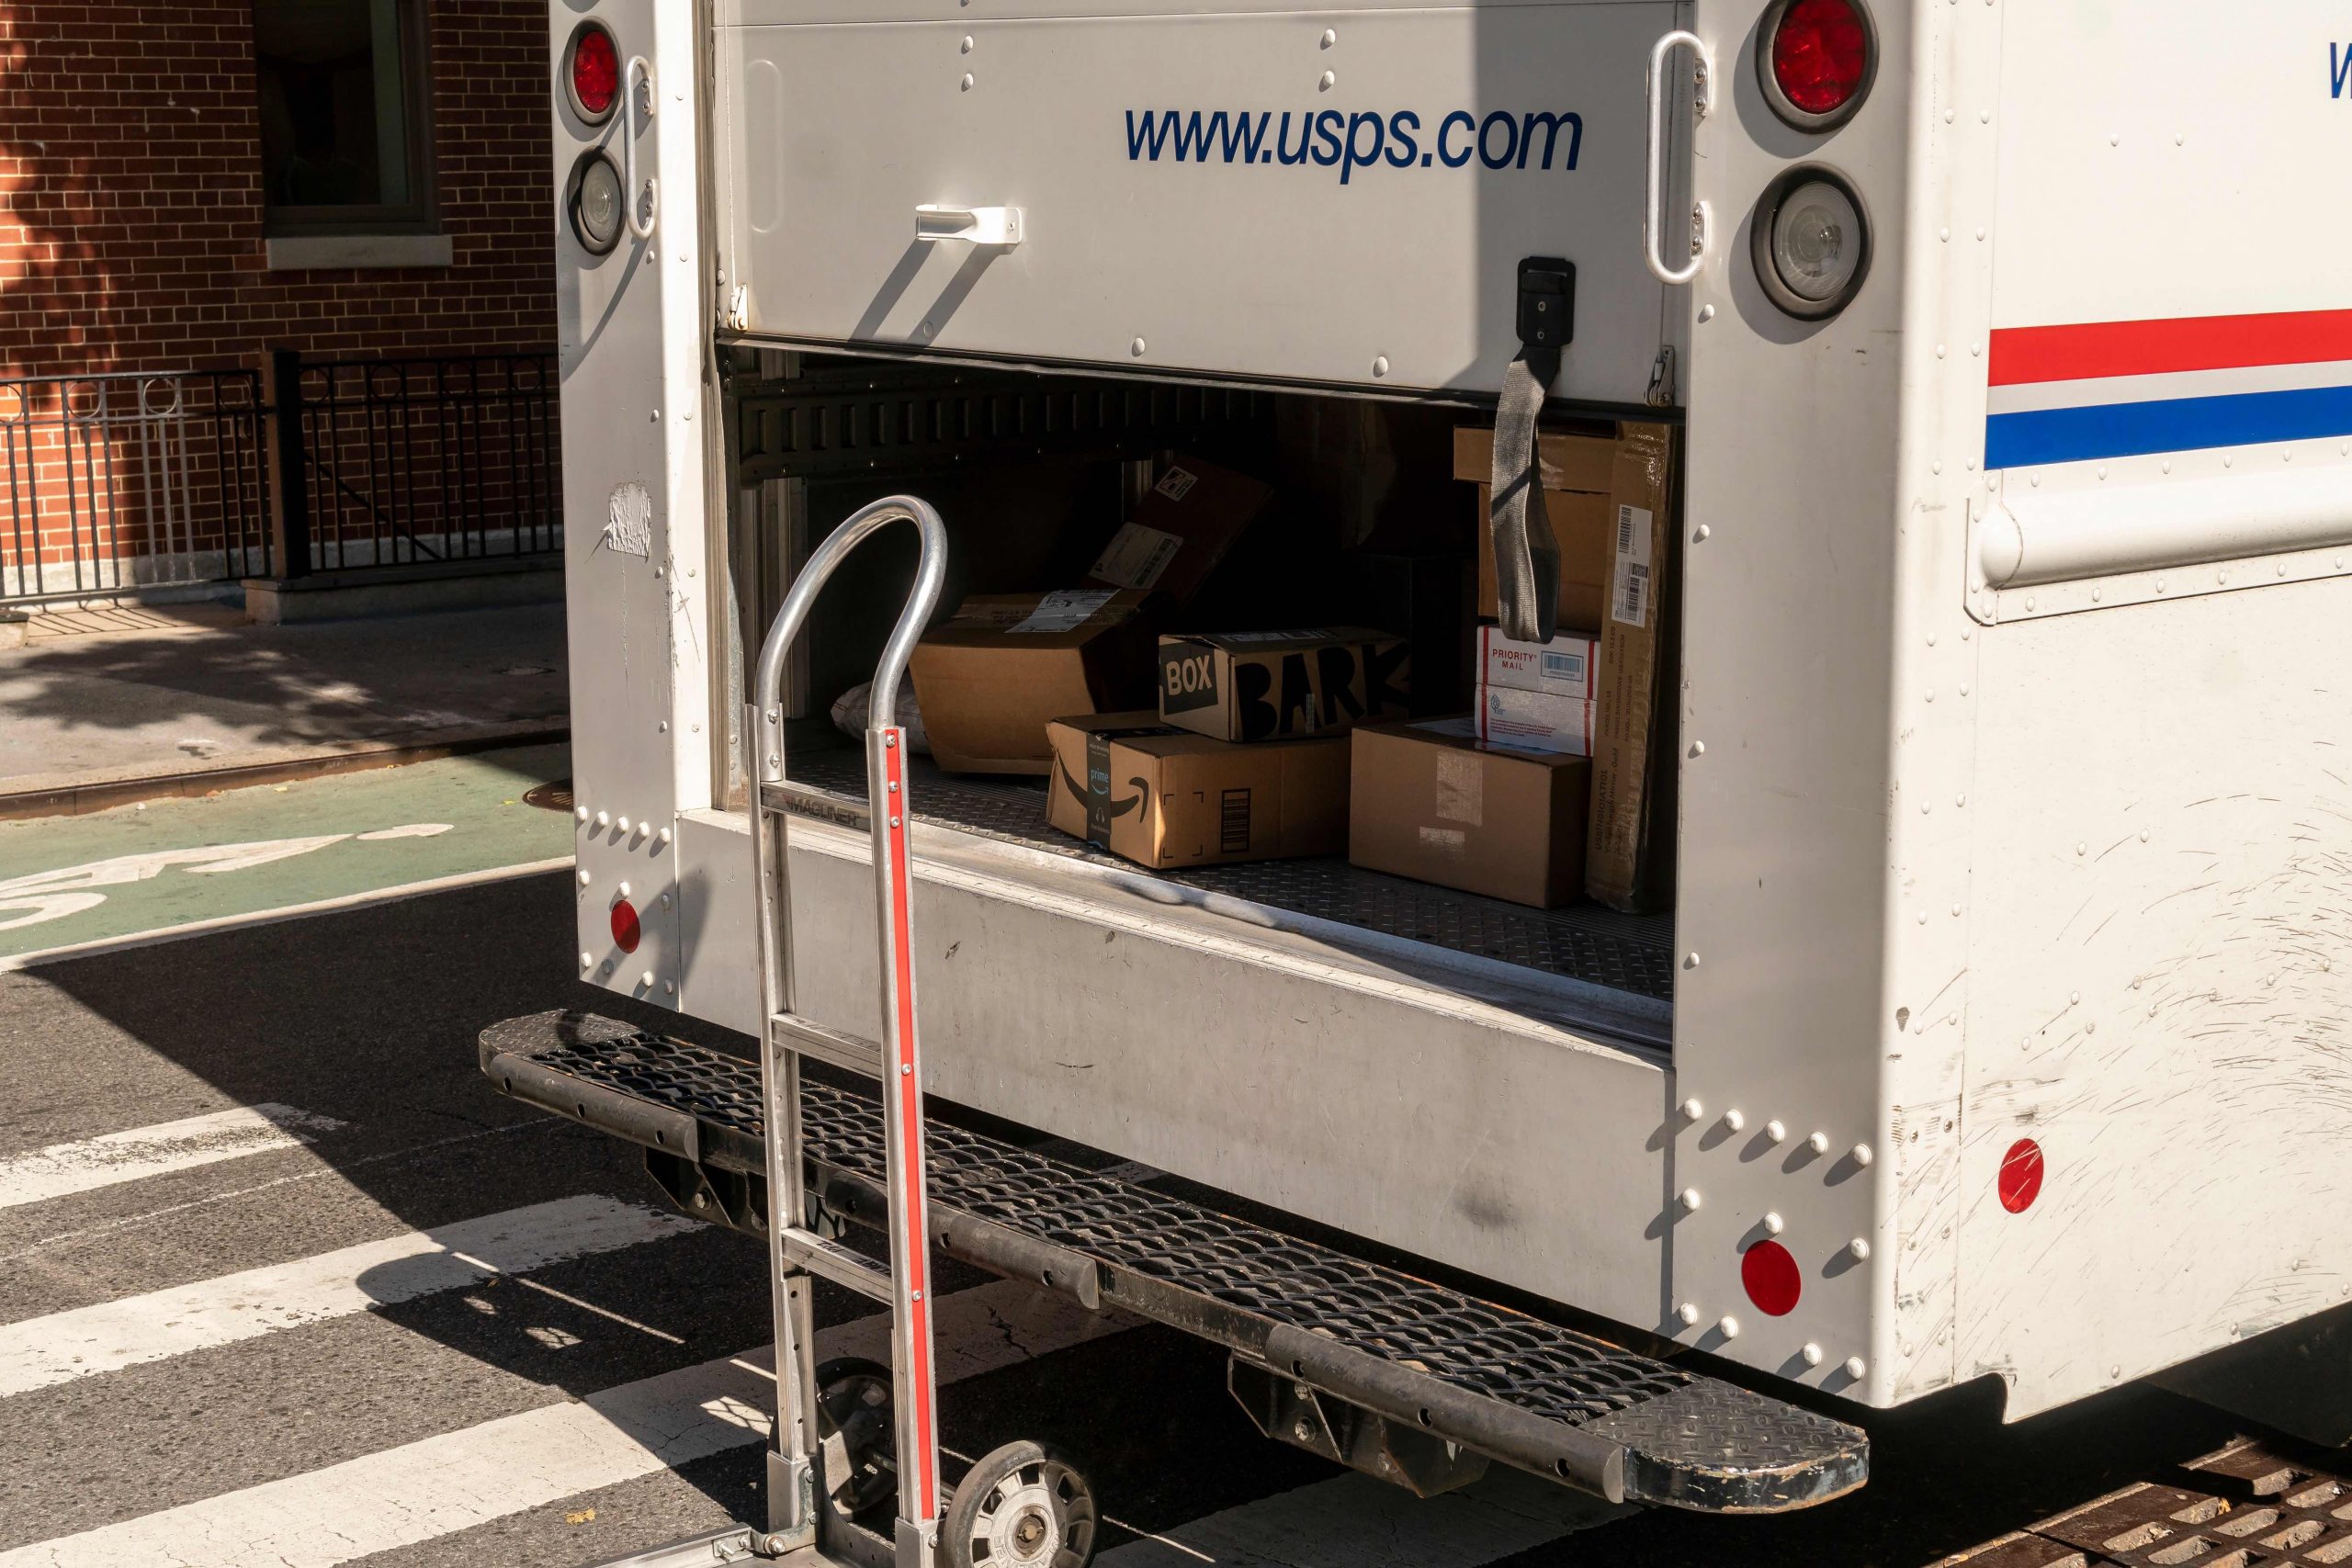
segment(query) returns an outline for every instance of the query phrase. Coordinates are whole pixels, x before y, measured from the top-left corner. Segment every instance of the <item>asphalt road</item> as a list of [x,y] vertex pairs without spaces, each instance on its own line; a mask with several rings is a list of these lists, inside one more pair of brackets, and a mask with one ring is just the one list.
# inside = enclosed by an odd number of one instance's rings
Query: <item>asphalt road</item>
[[[586,1564],[762,1513],[757,1369],[730,1360],[769,1340],[761,1248],[664,1209],[630,1148],[495,1096],[476,1069],[475,1035],[489,1021],[560,1005],[631,1011],[572,978],[570,889],[556,873],[0,974],[0,1568],[160,1562],[232,1568],[309,1562]],[[1924,1563],[2214,1448],[2233,1425],[2173,1395],[2132,1387],[2050,1417],[2004,1428],[1993,1389],[1975,1386],[1874,1421],[1874,1482],[1853,1499],[1774,1520],[1610,1511],[1544,1484],[1499,1474],[1466,1495],[1422,1505],[1255,1436],[1224,1393],[1221,1356],[1167,1330],[1109,1325],[999,1283],[955,1274],[941,1280],[946,1439],[964,1455],[1023,1436],[1057,1442],[1088,1470],[1108,1519],[1102,1560],[1121,1568],[1280,1563],[1291,1568]],[[628,1412],[683,1461],[673,1468],[597,1446],[588,1411]],[[826,1290],[819,1308],[835,1348],[854,1342],[865,1306]],[[722,1032],[690,1024],[678,1032],[726,1046]]]

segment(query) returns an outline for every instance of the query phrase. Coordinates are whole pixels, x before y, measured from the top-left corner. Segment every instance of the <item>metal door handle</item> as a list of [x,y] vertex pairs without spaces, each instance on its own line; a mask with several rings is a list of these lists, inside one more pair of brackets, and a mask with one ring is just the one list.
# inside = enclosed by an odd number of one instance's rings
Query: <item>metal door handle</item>
[[968,208],[926,204],[916,207],[916,238],[920,242],[962,241],[979,245],[1009,247],[1019,245],[1023,237],[1023,212],[1018,207],[989,207]]
[[[645,117],[650,120],[655,113],[656,101],[650,62],[643,56],[632,56],[625,70],[620,134],[623,158],[623,183],[626,193],[625,220],[631,234],[641,243],[652,239],[659,216],[658,177],[648,176],[640,192],[637,175],[636,142],[637,85],[641,77],[645,89]],[[642,223],[639,219],[640,205],[644,212]]]
[[1688,46],[1696,57],[1692,112],[1693,124],[1708,112],[1713,58],[1705,43],[1693,32],[1679,28],[1658,39],[1649,54],[1646,81],[1647,114],[1644,230],[1645,259],[1652,274],[1665,284],[1679,285],[1690,282],[1702,267],[1710,211],[1705,201],[1694,202],[1690,213],[1689,260],[1679,268],[1668,267],[1661,247],[1663,219],[1660,209],[1664,199],[1665,118],[1668,98],[1666,81],[1667,60],[1679,48]]

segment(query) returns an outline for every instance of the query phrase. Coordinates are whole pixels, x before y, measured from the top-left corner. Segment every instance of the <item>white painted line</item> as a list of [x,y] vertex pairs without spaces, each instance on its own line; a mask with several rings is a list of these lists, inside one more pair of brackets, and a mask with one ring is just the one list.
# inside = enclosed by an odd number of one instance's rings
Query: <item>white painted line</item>
[[574,858],[569,854],[540,861],[465,873],[271,909],[215,918],[14,955],[0,954],[0,974],[44,964],[141,948],[191,937],[266,925],[316,915],[395,902],[423,896],[569,869]]
[[1203,1517],[1164,1533],[1118,1546],[1097,1556],[1098,1568],[1475,1568],[1616,1518],[1630,1511],[1498,1463],[1484,1479],[1463,1490],[1426,1500],[1368,1476],[1350,1474]]
[[[0,1568],[122,1568],[166,1562],[176,1568],[332,1568],[363,1556],[414,1544],[767,1438],[775,1392],[769,1349],[763,1348],[610,1389],[582,1401],[552,1404],[328,1467],[0,1554]],[[1035,1287],[1000,1281],[942,1298],[935,1324],[940,1383],[1001,1367],[1132,1326],[1134,1319],[1091,1313]],[[817,1357],[887,1355],[888,1314],[874,1314],[819,1333]]]
[[705,1228],[699,1222],[604,1196],[578,1196],[334,1250],[322,1255],[0,1326],[0,1396],[20,1393],[107,1371],[229,1344],[562,1261]]
[[0,1159],[0,1208],[27,1204],[187,1168],[310,1144],[313,1133],[340,1129],[342,1122],[280,1104],[261,1104],[54,1145]]

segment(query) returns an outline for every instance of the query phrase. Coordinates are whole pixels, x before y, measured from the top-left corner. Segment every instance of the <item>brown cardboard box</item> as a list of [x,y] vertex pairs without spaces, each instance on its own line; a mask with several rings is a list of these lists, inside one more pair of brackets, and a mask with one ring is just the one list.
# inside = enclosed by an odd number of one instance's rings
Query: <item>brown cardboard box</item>
[[[1616,516],[1611,496],[1616,443],[1605,435],[1577,435],[1539,433],[1537,454],[1546,515],[1560,550],[1558,621],[1563,628],[1590,628],[1600,626],[1612,574]],[[1454,433],[1454,478],[1479,484],[1478,615],[1492,619],[1498,613],[1498,590],[1488,530],[1494,432],[1489,428],[1460,427]]]
[[1629,423],[1623,426],[1613,457],[1611,493],[1617,524],[1611,595],[1601,627],[1593,761],[1592,807],[1587,858],[1587,890],[1597,901],[1627,912],[1650,912],[1670,906],[1673,890],[1679,675],[1674,505],[1672,493],[1673,433],[1668,426]]
[[1403,639],[1363,628],[1342,627],[1272,632],[1160,637],[1159,647],[1160,716],[1165,722],[1220,739],[1250,742],[1290,736],[1340,733],[1360,722],[1379,722],[1407,716],[1411,653]]
[[1246,746],[1209,739],[1162,724],[1152,711],[1058,719],[1047,727],[1055,759],[1046,810],[1049,826],[1153,869],[1340,852],[1347,845],[1350,739],[1344,735],[1278,740]]
[[1469,718],[1363,728],[1354,732],[1349,840],[1349,859],[1359,865],[1544,908],[1576,898],[1585,878],[1584,845],[1592,766],[1588,759],[1506,750],[1476,740]]
[[1113,536],[1091,570],[1088,581],[1099,586],[1156,593],[1167,604],[1180,607],[1190,602],[1234,542],[1263,510],[1272,492],[1270,487],[1253,479],[1187,456],[1173,459],[1130,518]]
[[1129,707],[1148,700],[1152,671],[1149,629],[1138,616],[1142,592],[1090,589],[1041,593],[976,595],[966,599],[948,620],[928,631],[914,651],[910,666],[934,761],[952,772],[1046,774],[1052,762],[1045,726],[1057,716]]

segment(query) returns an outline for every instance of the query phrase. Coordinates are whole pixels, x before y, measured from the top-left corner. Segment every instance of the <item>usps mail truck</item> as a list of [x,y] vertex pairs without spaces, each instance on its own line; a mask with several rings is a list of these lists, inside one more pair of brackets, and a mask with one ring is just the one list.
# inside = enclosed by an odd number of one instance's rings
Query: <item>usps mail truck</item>
[[[2352,124],[2352,51],[2340,11],[2291,0],[2241,14],[2090,0],[1362,0],[1343,11],[1216,0],[554,0],[549,47],[582,981],[749,1038],[738,1055],[581,1012],[505,1021],[484,1034],[483,1068],[502,1090],[636,1142],[675,1200],[765,1240],[775,1271],[780,1397],[767,1518],[688,1551],[910,1563],[1082,1563],[1099,1516],[1080,1457],[1019,1442],[955,1476],[938,1456],[928,1280],[951,1258],[1220,1343],[1234,1393],[1267,1434],[1428,1494],[1503,1463],[1618,1499],[1735,1512],[1802,1507],[1863,1483],[1866,1412],[1997,1379],[2013,1419],[2154,1375],[2314,1438],[2352,1434],[2352,1363],[2315,1352],[2352,1292],[2352,307],[2338,210],[2309,172]],[[1644,897],[1540,908],[1317,857],[1167,870],[1134,864],[1047,827],[1035,780],[946,770],[921,753],[899,678],[924,628],[970,593],[1068,587],[1069,518],[1133,519],[1181,452],[1363,486],[1457,485],[1386,430],[1490,430],[1482,551],[1500,633],[1553,637],[1564,525],[1537,468],[1547,433],[1657,425],[1668,443],[1651,572],[1658,647]],[[891,1304],[893,1364],[815,1365],[808,1292],[822,1278]],[[1326,602],[1347,594],[1339,541],[1283,513],[1253,525]],[[850,739],[827,711],[865,683]]]

